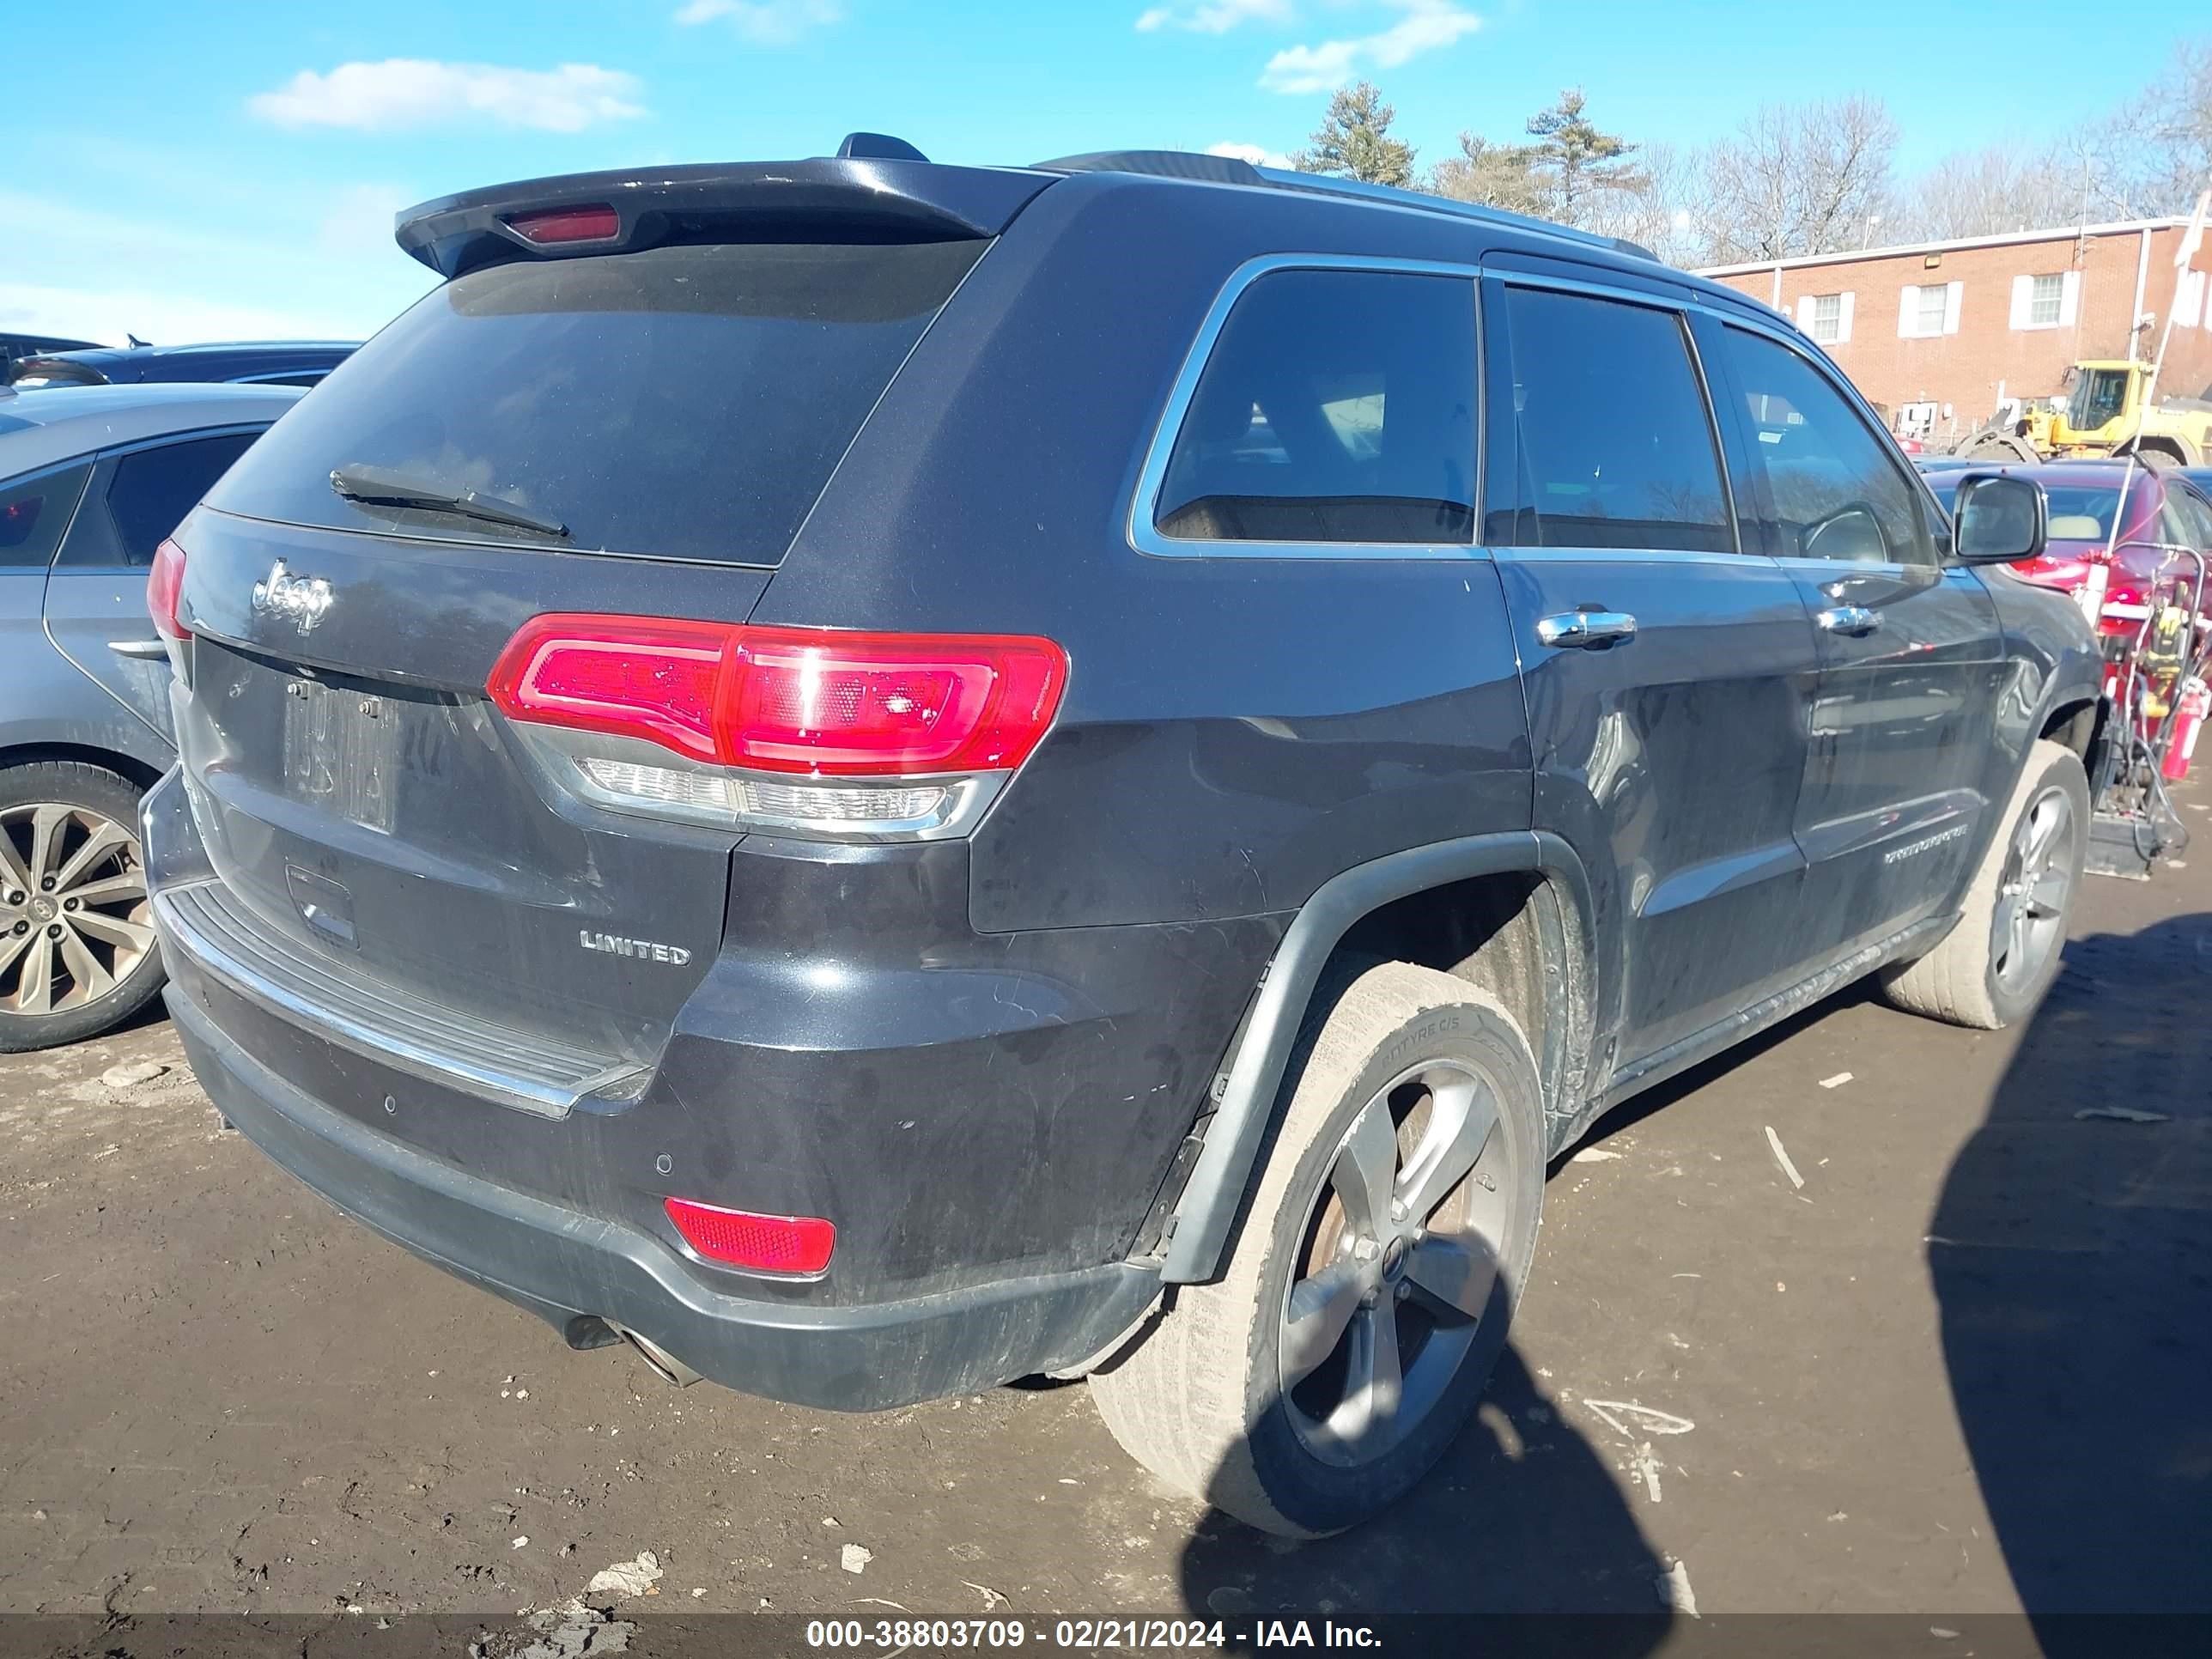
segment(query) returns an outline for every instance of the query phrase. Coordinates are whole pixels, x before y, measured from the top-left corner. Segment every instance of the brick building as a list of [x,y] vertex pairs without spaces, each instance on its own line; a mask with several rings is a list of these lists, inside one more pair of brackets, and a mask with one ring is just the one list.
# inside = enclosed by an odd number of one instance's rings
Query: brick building
[[2212,380],[2212,305],[2206,295],[2212,245],[2199,249],[2176,302],[2174,256],[2187,222],[2167,218],[1991,235],[1712,268],[1702,272],[1787,313],[1827,349],[1869,399],[1882,406],[1899,430],[1943,439],[2026,401],[2060,395],[2064,368],[2077,360],[2153,356],[2170,305],[2175,316],[2160,394],[2203,396]]

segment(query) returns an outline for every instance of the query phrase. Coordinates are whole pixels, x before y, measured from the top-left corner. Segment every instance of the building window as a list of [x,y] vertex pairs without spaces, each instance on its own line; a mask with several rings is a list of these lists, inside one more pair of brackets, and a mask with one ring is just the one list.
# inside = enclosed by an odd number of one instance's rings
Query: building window
[[2020,276],[2013,279],[2009,322],[2014,331],[2050,329],[2071,325],[2076,319],[2080,273],[2066,271]]
[[1851,339],[1855,295],[1847,292],[1803,295],[1796,301],[1795,316],[1799,327],[1808,337],[1826,346],[1848,343]]
[[1963,283],[1954,283],[1904,287],[1900,292],[1898,335],[1903,338],[1931,337],[1958,332]]

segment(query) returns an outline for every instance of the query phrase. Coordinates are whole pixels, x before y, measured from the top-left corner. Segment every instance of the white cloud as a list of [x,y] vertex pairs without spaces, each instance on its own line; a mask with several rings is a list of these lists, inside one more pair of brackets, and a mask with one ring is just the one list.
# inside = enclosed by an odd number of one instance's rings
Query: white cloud
[[599,122],[635,118],[646,112],[634,100],[641,88],[635,76],[592,64],[566,64],[545,72],[496,65],[398,58],[343,64],[326,75],[304,70],[283,88],[252,96],[247,106],[258,116],[285,127],[322,125],[369,131],[444,124],[467,114],[486,118],[500,125],[561,132],[575,132]]
[[1422,53],[1449,46],[1480,27],[1480,18],[1449,0],[1387,0],[1406,15],[1390,27],[1373,34],[1284,49],[1270,59],[1259,82],[1263,89],[1299,94],[1331,91],[1368,68],[1385,70],[1400,66]]
[[1153,32],[1167,27],[1200,33],[1224,34],[1247,20],[1281,23],[1289,21],[1294,13],[1291,0],[1202,0],[1201,3],[1181,8],[1162,5],[1147,9],[1139,16],[1135,27],[1140,32]]
[[1206,154],[1244,161],[1253,166],[1276,168],[1288,168],[1291,164],[1289,157],[1282,153],[1270,151],[1259,145],[1227,141],[1209,145]]
[[744,39],[763,45],[788,45],[812,28],[840,22],[844,14],[842,0],[690,0],[673,15],[678,25],[695,26],[725,18]]

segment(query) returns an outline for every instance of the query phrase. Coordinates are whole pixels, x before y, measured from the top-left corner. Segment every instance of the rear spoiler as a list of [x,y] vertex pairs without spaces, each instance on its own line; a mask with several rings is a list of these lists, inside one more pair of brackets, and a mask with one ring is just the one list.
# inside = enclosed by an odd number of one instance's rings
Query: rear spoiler
[[[859,155],[784,162],[702,165],[566,175],[488,187],[427,202],[398,214],[394,236],[404,251],[448,279],[480,266],[515,259],[568,257],[634,250],[668,240],[818,234],[918,240],[982,239],[996,235],[1054,178],[1031,171],[951,167],[919,161]],[[533,239],[515,228],[517,220],[544,222],[556,215],[592,231],[586,236],[566,228],[558,242]]]

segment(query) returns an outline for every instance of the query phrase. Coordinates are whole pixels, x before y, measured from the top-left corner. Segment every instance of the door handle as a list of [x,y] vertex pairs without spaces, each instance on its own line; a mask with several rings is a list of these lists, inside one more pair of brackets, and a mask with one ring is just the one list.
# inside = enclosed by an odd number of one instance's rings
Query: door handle
[[1816,623],[1825,631],[1848,635],[1861,636],[1873,633],[1881,626],[1881,613],[1874,608],[1856,605],[1838,605],[1820,611],[1815,616]]
[[158,639],[121,640],[107,641],[107,649],[121,657],[145,659],[164,659],[167,655],[166,643]]
[[1537,639],[1545,646],[1563,648],[1602,647],[1634,638],[1638,624],[1632,614],[1594,610],[1571,611],[1540,619],[1536,624]]

